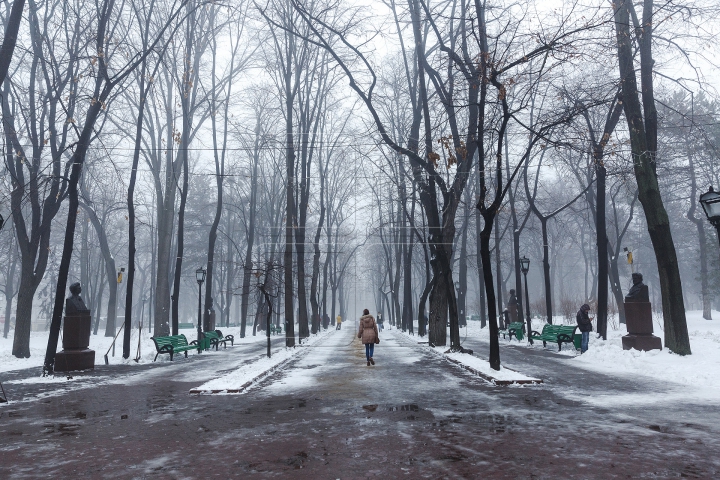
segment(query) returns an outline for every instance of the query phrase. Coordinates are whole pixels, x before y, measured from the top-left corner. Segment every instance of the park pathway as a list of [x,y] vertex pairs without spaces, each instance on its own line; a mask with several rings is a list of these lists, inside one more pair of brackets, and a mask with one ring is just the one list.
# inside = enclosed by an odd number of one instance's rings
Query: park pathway
[[[376,367],[366,367],[363,347],[355,337],[352,322],[345,322],[342,329],[303,349],[289,365],[239,395],[188,395],[189,389],[203,383],[197,378],[212,371],[223,372],[235,356],[250,357],[255,353],[233,349],[183,363],[156,366],[150,381],[142,381],[142,374],[129,383],[111,382],[35,401],[0,407],[0,478],[61,478],[71,476],[90,478],[275,478],[340,479],[375,478],[583,478],[672,477],[711,478],[720,476],[720,465],[714,454],[720,445],[715,431],[705,425],[718,419],[696,415],[683,426],[650,423],[578,399],[584,387],[555,381],[565,364],[551,362],[534,366],[549,383],[530,387],[495,387],[434,355],[412,338],[394,331],[383,331],[375,352]],[[508,352],[508,362],[522,364],[520,356],[513,360]],[[587,389],[589,396],[600,392],[592,388]]]

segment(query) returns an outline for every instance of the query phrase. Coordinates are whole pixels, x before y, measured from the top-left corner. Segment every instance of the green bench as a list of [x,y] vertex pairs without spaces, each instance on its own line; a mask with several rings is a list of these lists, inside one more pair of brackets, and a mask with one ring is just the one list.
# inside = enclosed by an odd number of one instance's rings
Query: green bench
[[281,325],[277,325],[271,324],[270,327],[270,333],[273,334],[282,334],[282,327]]
[[226,342],[231,342],[231,347],[234,343],[234,336],[232,335],[223,336],[222,332],[218,330],[213,331],[208,331],[203,333],[205,339],[208,343],[206,345],[208,349],[212,348],[214,346],[217,352],[220,342],[226,349]]
[[573,344],[575,340],[575,333],[577,329],[577,325],[573,326],[545,324],[541,334],[536,331],[532,331],[529,337],[531,344],[533,344],[533,340],[538,340],[543,342],[543,346],[545,347],[547,342],[557,343],[560,351],[563,343],[569,343]]
[[195,327],[196,326],[192,323],[179,323],[178,325],[178,329],[194,329]]
[[498,337],[501,333],[504,338],[509,337],[511,340],[514,335],[517,340],[523,340],[524,334],[525,326],[523,322],[514,322],[509,324],[507,329],[498,330]]
[[186,337],[183,333],[179,335],[177,335],[162,337],[151,337],[156,347],[157,352],[153,361],[155,361],[159,354],[169,354],[171,362],[173,360],[173,356],[178,353],[184,352],[186,359],[187,357],[187,351],[198,349],[197,341],[195,339],[189,344]]

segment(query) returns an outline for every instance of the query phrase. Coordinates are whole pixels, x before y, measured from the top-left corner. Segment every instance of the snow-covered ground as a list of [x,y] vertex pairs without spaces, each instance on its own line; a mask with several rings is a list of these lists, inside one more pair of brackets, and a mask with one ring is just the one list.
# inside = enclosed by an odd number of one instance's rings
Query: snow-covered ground
[[311,337],[303,342],[301,346],[294,348],[281,347],[271,351],[271,358],[265,356],[254,362],[243,365],[235,371],[209,381],[199,386],[192,389],[190,393],[218,393],[222,392],[237,393],[244,393],[249,384],[265,376],[284,362],[307,352],[306,347],[310,347],[336,331],[329,329]]
[[687,319],[692,355],[684,356],[674,354],[665,348],[663,332],[655,322],[655,335],[663,339],[663,350],[646,352],[622,349],[621,337],[626,334],[624,327],[620,330],[608,330],[608,341],[591,337],[589,348],[587,352],[572,359],[573,364],[584,369],[626,377],[643,376],[694,388],[685,390],[684,395],[698,399],[713,398],[720,400],[720,318],[720,312],[712,311],[713,320],[703,320],[701,311],[687,311]]
[[[499,371],[491,369],[488,360],[477,356],[464,353],[449,353],[447,347],[434,347],[429,349],[436,355],[446,358],[455,363],[468,367],[487,380],[491,379],[502,382],[524,382],[539,381],[539,379],[527,376],[519,372],[501,366]],[[413,338],[397,329],[393,329],[391,333],[404,336],[407,338]],[[484,328],[484,333],[488,330]]]
[[[621,337],[627,333],[624,325],[609,326],[607,340],[597,339],[595,333],[591,334],[588,352],[582,355],[570,346],[564,346],[562,352],[557,352],[557,345],[548,345],[547,350],[556,355],[568,356],[572,365],[587,370],[629,378],[640,376],[655,380],[694,388],[685,392],[687,396],[699,399],[710,398],[720,399],[720,318],[720,312],[712,311],[712,320],[702,319],[702,311],[687,311],[687,319],[692,355],[682,356],[673,353],[665,348],[663,331],[657,319],[654,323],[655,335],[663,339],[663,350],[659,351],[642,352],[635,350],[622,350]],[[460,329],[461,344],[465,338],[489,340],[489,328],[481,329],[479,322],[469,322],[468,326]],[[509,340],[500,338],[500,345],[518,345],[528,348],[538,349],[543,348],[537,341],[533,347],[525,341]],[[541,331],[544,320],[536,318],[533,322],[533,330]],[[555,317],[555,323],[562,323],[562,317]],[[484,352],[475,352],[482,356]]]
[[[31,357],[19,359],[12,355],[13,331],[11,331],[7,339],[0,337],[0,372],[6,372],[35,367],[42,368],[48,341],[49,332],[31,332],[30,347]],[[97,335],[91,335],[89,348],[95,351],[96,356],[95,365],[104,365],[104,356],[109,350],[108,357],[110,365],[123,363],[133,365],[138,364],[132,360],[138,355],[138,332],[135,328],[131,333],[131,344],[130,358],[126,360],[122,358],[122,345],[124,332],[119,335],[115,343],[115,355],[113,356],[111,346],[114,338],[103,336],[102,331]],[[153,361],[156,351],[153,341],[151,340],[152,334],[144,330],[141,335],[140,342],[140,354],[139,363],[147,363]],[[220,328],[224,335],[234,335],[236,345],[241,344],[267,341],[264,332],[258,332],[257,336],[253,337],[251,328],[247,332],[247,337],[240,339],[240,327],[232,327],[228,328]],[[190,343],[196,338],[196,331],[192,329],[182,329],[178,332],[185,335]],[[157,361],[170,361],[169,355],[159,355]],[[58,343],[58,351],[62,351],[62,338]]]

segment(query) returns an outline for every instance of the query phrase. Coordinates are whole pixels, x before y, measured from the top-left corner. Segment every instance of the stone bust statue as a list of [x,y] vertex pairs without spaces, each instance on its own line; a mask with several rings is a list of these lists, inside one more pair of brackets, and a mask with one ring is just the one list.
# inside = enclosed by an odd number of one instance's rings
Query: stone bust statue
[[517,303],[516,291],[512,288],[509,292],[508,307],[513,306],[517,306],[518,301]]
[[89,313],[89,310],[80,296],[81,291],[82,291],[80,283],[78,282],[71,284],[69,288],[71,296],[66,299],[65,311],[65,315],[72,315],[82,313]]
[[639,273],[633,273],[632,276],[633,285],[630,289],[628,293],[625,297],[625,302],[649,302],[649,296],[648,287],[643,282],[643,275]]

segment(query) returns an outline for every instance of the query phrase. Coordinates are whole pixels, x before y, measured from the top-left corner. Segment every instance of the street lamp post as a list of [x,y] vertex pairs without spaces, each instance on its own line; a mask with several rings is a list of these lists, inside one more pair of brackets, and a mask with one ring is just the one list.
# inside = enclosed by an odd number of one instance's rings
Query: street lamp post
[[527,275],[529,268],[530,261],[527,257],[523,256],[520,260],[521,266],[521,270],[524,276],[525,301],[526,311],[527,333],[529,339],[532,331],[531,318],[530,313],[529,300],[529,296],[527,282]]
[[201,267],[196,270],[196,279],[199,285],[198,308],[197,337],[198,353],[202,351],[202,298],[202,286],[205,280],[206,274],[206,270]]
[[716,192],[711,185],[708,191],[700,196],[699,200],[709,222],[715,227],[720,241],[720,192]]

